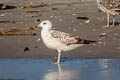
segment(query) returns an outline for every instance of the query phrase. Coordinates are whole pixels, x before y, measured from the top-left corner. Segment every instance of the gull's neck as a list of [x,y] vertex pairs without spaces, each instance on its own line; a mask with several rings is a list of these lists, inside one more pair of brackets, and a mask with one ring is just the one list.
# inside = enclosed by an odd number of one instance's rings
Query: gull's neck
[[44,28],[41,30],[52,30],[52,28]]
[[48,39],[51,35],[51,33],[50,33],[52,29],[50,28],[46,28],[44,27],[41,31],[41,36],[44,42],[45,41],[47,37]]
[[48,33],[53,29],[51,28],[45,27],[41,30],[46,33],[47,32]]

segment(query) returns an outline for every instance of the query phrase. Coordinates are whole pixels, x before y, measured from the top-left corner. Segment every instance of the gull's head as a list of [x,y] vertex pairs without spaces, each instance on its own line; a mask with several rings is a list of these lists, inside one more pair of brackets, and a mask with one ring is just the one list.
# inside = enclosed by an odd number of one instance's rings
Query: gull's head
[[52,22],[49,20],[45,20],[41,22],[37,27],[45,28],[50,29],[52,28]]

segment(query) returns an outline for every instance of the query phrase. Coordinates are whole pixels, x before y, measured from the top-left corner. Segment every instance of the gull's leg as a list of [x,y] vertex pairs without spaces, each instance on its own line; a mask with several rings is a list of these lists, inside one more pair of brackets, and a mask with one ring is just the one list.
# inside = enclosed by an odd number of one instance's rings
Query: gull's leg
[[58,50],[58,58],[57,62],[59,65],[60,62],[61,52],[62,51]]
[[60,63],[61,51],[62,50],[58,50],[58,57],[57,62],[53,62],[50,64],[59,64]]
[[112,27],[116,26],[115,25],[115,15],[113,15],[113,22]]
[[109,28],[110,24],[110,14],[108,12],[107,17],[107,25]]
[[111,14],[107,13],[107,20],[106,18],[107,22],[107,25],[103,27],[109,27],[110,25],[110,15]]

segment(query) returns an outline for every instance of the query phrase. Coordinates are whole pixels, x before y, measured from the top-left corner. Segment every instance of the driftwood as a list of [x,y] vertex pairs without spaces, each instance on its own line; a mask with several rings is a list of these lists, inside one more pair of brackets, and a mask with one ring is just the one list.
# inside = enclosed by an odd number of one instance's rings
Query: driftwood
[[32,36],[36,35],[36,29],[33,27],[28,27],[30,28],[17,29],[11,29],[8,31],[4,32],[0,32],[0,36],[9,36],[20,35],[18,36],[22,35],[25,35]]

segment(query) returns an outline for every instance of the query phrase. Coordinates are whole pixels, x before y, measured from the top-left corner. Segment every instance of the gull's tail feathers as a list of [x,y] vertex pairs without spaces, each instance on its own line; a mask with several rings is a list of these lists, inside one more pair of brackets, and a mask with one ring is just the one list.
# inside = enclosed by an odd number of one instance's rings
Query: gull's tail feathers
[[76,38],[78,41],[77,45],[78,44],[88,44],[97,42],[98,41],[90,40],[85,40],[80,38]]

